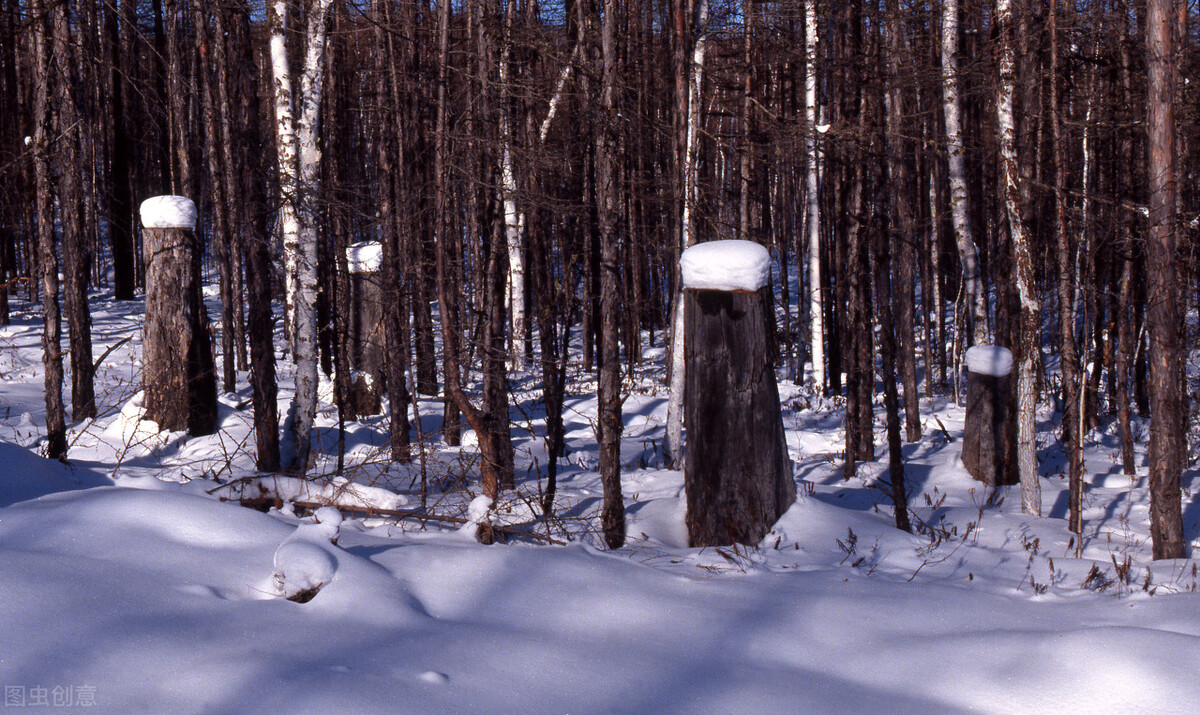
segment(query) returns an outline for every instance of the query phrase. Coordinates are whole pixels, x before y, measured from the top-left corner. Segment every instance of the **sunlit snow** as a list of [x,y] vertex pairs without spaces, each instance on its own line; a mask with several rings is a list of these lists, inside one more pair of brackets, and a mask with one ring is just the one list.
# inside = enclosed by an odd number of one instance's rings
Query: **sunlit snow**
[[194,229],[197,221],[197,210],[193,201],[185,197],[170,195],[151,197],[141,203],[139,212],[143,226],[147,228],[179,228]]
[[727,291],[755,291],[767,285],[770,277],[770,256],[766,248],[754,242],[738,240],[718,240],[693,245],[683,252],[679,261],[684,287],[692,289]]

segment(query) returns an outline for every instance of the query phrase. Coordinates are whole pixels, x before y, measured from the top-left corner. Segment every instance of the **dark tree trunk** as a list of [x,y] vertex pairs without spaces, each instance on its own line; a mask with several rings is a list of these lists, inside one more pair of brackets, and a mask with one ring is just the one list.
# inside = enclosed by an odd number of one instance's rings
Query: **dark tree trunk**
[[482,347],[483,371],[483,408],[486,424],[495,447],[493,466],[498,480],[498,490],[515,488],[513,469],[513,454],[506,365],[506,331],[507,321],[504,301],[507,270],[504,215],[501,207],[491,202],[493,209],[491,243],[489,250],[486,293],[484,307],[484,338]]
[[1079,400],[1080,377],[1075,336],[1073,255],[1070,237],[1068,233],[1066,185],[1067,159],[1062,127],[1064,121],[1060,104],[1057,27],[1057,0],[1051,0],[1049,25],[1051,56],[1050,80],[1051,86],[1051,120],[1055,175],[1054,179],[1056,252],[1058,274],[1057,293],[1059,303],[1060,355],[1063,384],[1063,441],[1068,457],[1069,490],[1069,527],[1079,541],[1082,531],[1082,496],[1083,486]]
[[1151,412],[1149,463],[1151,533],[1154,559],[1186,558],[1187,546],[1181,515],[1181,474],[1186,448],[1182,385],[1185,353],[1181,344],[1183,318],[1179,303],[1180,284],[1177,278],[1176,206],[1179,192],[1176,175],[1175,83],[1174,78],[1175,50],[1172,32],[1172,0],[1147,0],[1146,57],[1149,78],[1147,135],[1149,160],[1150,207],[1147,252],[1148,289],[1146,315],[1149,344],[1149,373]]
[[217,427],[216,384],[206,313],[200,300],[199,276],[195,271],[194,252],[198,250],[194,233],[190,227],[143,228],[144,261],[146,266],[146,316],[144,328],[143,372],[144,403],[146,419],[155,421],[161,429],[171,431],[187,430],[192,436],[211,434]]
[[598,271],[599,275],[600,369],[598,388],[599,456],[600,474],[604,495],[601,519],[606,545],[612,549],[620,548],[625,542],[625,519],[620,477],[621,463],[620,449],[623,426],[620,376],[621,370],[617,329],[619,318],[619,237],[617,233],[616,139],[617,127],[611,115],[615,107],[617,4],[615,0],[604,0],[600,36],[600,61],[596,63],[601,71],[601,106],[603,110],[596,132],[596,203],[599,227]]
[[[389,348],[384,321],[387,301],[394,297],[384,290],[384,278],[377,272],[364,272],[360,270],[349,273],[346,287],[348,295],[344,301],[346,307],[348,367],[365,375],[364,379],[354,378],[351,385],[350,375],[341,376],[349,390],[343,395],[346,399],[343,409],[350,420],[363,416],[379,414],[381,409],[380,393],[383,385],[390,385],[390,368],[387,353]],[[407,402],[404,407],[404,419],[407,420]],[[404,436],[409,432],[405,423]]]
[[[920,439],[921,429],[916,369],[914,272],[916,224],[914,220],[911,198],[914,187],[909,162],[914,153],[904,123],[905,109],[905,93],[901,86],[903,66],[909,64],[898,5],[893,1],[888,5],[893,16],[888,26],[888,58],[891,81],[895,86],[887,93],[886,102],[889,155],[888,167],[890,179],[894,229],[891,234],[897,244],[894,283],[895,311],[880,304],[880,320],[886,331],[882,338],[886,344],[893,316],[896,323],[891,339],[899,334],[899,353],[893,352],[894,360],[899,362],[903,386],[906,440],[913,443]],[[895,371],[890,379],[884,369],[885,395],[889,379],[894,390]],[[886,254],[890,263],[891,250],[886,250]],[[905,526],[899,527],[907,530],[907,518],[905,514]],[[876,295],[881,297],[877,284]],[[884,319],[884,310],[890,315]],[[893,293],[886,294],[890,301]],[[887,348],[884,344],[885,362]]]
[[107,215],[114,276],[113,285],[116,300],[133,300],[137,284],[135,249],[136,223],[133,210],[132,169],[134,146],[130,130],[131,112],[131,84],[129,80],[133,70],[134,60],[120,49],[130,45],[121,38],[122,31],[126,36],[135,32],[133,24],[136,20],[133,3],[121,2],[121,23],[116,12],[110,8],[106,10],[107,32],[110,50],[109,67],[112,96],[112,117],[113,127]]
[[[1018,475],[1015,470],[1007,468],[1009,462],[1007,428],[1008,413],[1012,392],[1012,377],[1010,373],[995,375],[984,372],[973,372],[968,370],[966,409],[963,438],[962,461],[965,468],[975,479],[991,486],[1016,483]],[[993,346],[976,346],[972,348],[992,350]]]
[[684,466],[689,544],[694,547],[741,543],[756,546],[795,499],[795,485],[788,455],[774,370],[769,348],[772,300],[768,287],[754,293],[684,290],[687,377],[685,420],[690,449]]
[[[227,246],[225,249],[229,263],[230,282],[228,307],[222,302],[222,319],[224,331],[231,332],[232,346],[236,357],[236,368],[243,371],[247,365],[245,327],[243,317],[243,292],[242,271],[245,252],[242,235],[247,225],[235,219],[233,207],[237,193],[236,171],[239,164],[235,163],[234,154],[235,139],[230,106],[233,100],[229,78],[229,39],[226,29],[226,8],[217,6],[213,11],[214,30],[213,37],[213,61],[215,72],[216,109],[218,118],[221,161],[224,170],[219,178],[219,191],[225,204]],[[224,358],[227,363],[235,357],[227,352]]]
[[[12,279],[16,274],[16,243],[25,202],[22,198],[28,196],[28,188],[25,182],[25,161],[13,165],[9,191],[0,204],[0,325],[10,324],[9,291]],[[0,28],[0,100],[18,121],[24,122],[25,118],[18,83],[18,53],[17,8],[14,0],[9,0]],[[5,136],[0,133],[0,151],[9,157],[18,157],[24,149],[20,137],[21,133],[11,131]]]
[[179,0],[162,0],[162,20],[164,28],[166,75],[166,89],[172,156],[172,188],[174,193],[195,199],[195,187],[189,145],[187,102],[190,90],[186,83],[184,63],[181,52]]
[[380,57],[377,89],[383,111],[377,123],[379,130],[377,138],[380,174],[377,179],[380,210],[382,253],[382,314],[383,332],[386,349],[383,353],[383,380],[389,396],[390,437],[389,441],[392,461],[409,462],[411,458],[408,411],[409,398],[407,380],[409,345],[407,338],[407,303],[403,289],[402,252],[409,242],[401,239],[401,231],[410,217],[398,215],[400,207],[392,202],[398,196],[397,183],[404,174],[404,159],[407,150],[403,122],[387,122],[387,114],[394,114],[398,119],[402,112],[396,68],[393,61],[395,50],[390,32],[385,31],[384,22],[389,13],[376,5],[376,40]]
[[208,59],[210,47],[207,37],[205,15],[197,0],[191,0],[193,4],[193,21],[197,39],[200,61],[197,66],[200,88],[206,161],[209,180],[208,187],[212,197],[211,205],[213,213],[212,236],[218,267],[221,304],[221,317],[222,391],[227,393],[236,391],[235,324],[233,285],[233,245],[224,180],[225,171],[232,171],[232,167],[223,167],[221,163],[220,146],[222,142],[219,135],[214,96]]
[[261,472],[276,472],[280,467],[276,367],[274,347],[274,317],[271,299],[272,272],[270,247],[264,233],[257,233],[244,241],[242,245],[249,289],[248,306],[248,335],[250,346],[250,363],[256,449],[256,467]]
[[551,515],[557,487],[558,460],[564,453],[564,430],[563,415],[566,357],[570,354],[567,341],[569,316],[562,328],[564,349],[559,349],[559,327],[557,321],[556,308],[570,316],[570,304],[563,305],[570,294],[566,289],[560,293],[554,289],[554,276],[540,211],[535,204],[531,208],[529,219],[529,239],[532,252],[545,258],[535,263],[532,273],[535,297],[534,310],[540,340],[543,400],[546,410],[547,483],[542,496],[542,508],[546,516]]
[[[907,437],[909,442],[920,440],[920,430],[915,365],[913,270],[913,247],[914,223],[909,199],[910,175],[908,168],[909,152],[903,139],[903,92],[895,87],[885,98],[889,177],[894,221],[887,221],[875,234],[873,245],[875,276],[875,302],[880,328],[881,378],[883,382],[889,452],[889,478],[896,528],[911,532],[907,504],[897,382],[897,360],[898,356],[903,374]],[[891,82],[900,82],[902,31],[898,18],[893,18],[886,30]],[[898,244],[900,257],[893,280],[892,254]],[[899,333],[901,354],[897,356],[897,333]],[[890,9],[899,12],[893,2]]]
[[[458,330],[457,288],[451,284],[455,241],[450,237],[452,227],[448,181],[449,144],[447,106],[448,56],[450,9],[449,0],[438,0],[438,58],[436,108],[434,143],[434,215],[436,243],[434,247],[439,311],[444,335],[457,336]],[[457,340],[443,343],[443,376],[445,384],[443,414],[443,437],[447,445],[454,446],[460,442],[459,408],[451,387],[451,380],[458,381]]]
[[[63,374],[61,339],[61,319],[59,299],[59,265],[55,248],[54,202],[49,161],[51,140],[53,132],[48,100],[51,83],[50,68],[50,49],[47,37],[48,15],[42,0],[30,0],[30,11],[33,28],[34,76],[34,165],[36,185],[36,208],[43,322],[42,344],[47,420],[46,456],[53,459],[65,460],[67,453],[65,410],[62,396]],[[53,12],[62,12],[61,7]]]
[[80,158],[81,119],[77,109],[76,72],[71,49],[74,41],[64,5],[60,4],[50,11],[54,46],[53,52],[56,77],[56,97],[59,118],[57,147],[58,171],[58,199],[62,231],[63,285],[64,303],[69,332],[72,390],[72,419],[79,421],[96,416],[91,339],[91,320],[87,294],[90,265],[90,252],[84,232],[81,179],[82,169]]

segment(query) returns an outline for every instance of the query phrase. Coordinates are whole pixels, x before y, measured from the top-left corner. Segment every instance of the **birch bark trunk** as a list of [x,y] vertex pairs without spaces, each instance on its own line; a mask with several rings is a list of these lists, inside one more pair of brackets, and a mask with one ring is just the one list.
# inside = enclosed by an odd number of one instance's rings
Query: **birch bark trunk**
[[1010,0],[996,0],[997,22],[1001,43],[997,111],[1004,201],[1011,239],[1017,292],[1020,303],[1019,339],[1016,345],[1017,373],[1017,466],[1021,485],[1022,509],[1026,514],[1041,516],[1041,497],[1036,450],[1036,354],[1040,347],[1040,303],[1037,296],[1031,249],[1024,222],[1013,105],[1016,77],[1013,15]]
[[805,8],[806,65],[805,78],[805,119],[808,133],[805,139],[806,167],[806,211],[805,215],[808,247],[808,287],[810,330],[810,351],[813,369],[813,391],[823,391],[826,383],[822,285],[819,201],[819,156],[817,142],[817,75],[818,31],[816,11],[816,0],[807,0]]
[[288,61],[285,38],[289,0],[274,0],[269,8],[270,48],[274,79],[279,181],[282,198],[279,218],[283,239],[288,291],[292,306],[293,359],[296,366],[295,391],[287,419],[287,454],[285,461],[289,470],[302,473],[308,470],[311,454],[310,440],[317,399],[317,234],[315,200],[319,187],[321,153],[318,144],[317,122],[321,104],[327,19],[333,0],[315,0],[309,9],[303,69],[300,79],[300,120],[295,119],[293,101],[293,78]]
[[959,0],[944,0],[942,8],[942,65],[943,109],[947,142],[951,213],[962,266],[966,298],[970,312],[972,336],[974,344],[988,343],[987,305],[982,285],[977,246],[974,241],[969,220],[969,205],[962,134],[958,60]]
[[510,101],[511,97],[512,28],[516,8],[514,0],[507,0],[505,10],[503,43],[499,60],[499,113],[501,148],[501,179],[500,196],[503,207],[505,234],[508,253],[508,269],[505,296],[505,302],[509,308],[509,368],[518,371],[526,370],[525,348],[526,315],[524,246],[525,214],[518,209],[516,198],[518,188],[513,157],[514,141]]

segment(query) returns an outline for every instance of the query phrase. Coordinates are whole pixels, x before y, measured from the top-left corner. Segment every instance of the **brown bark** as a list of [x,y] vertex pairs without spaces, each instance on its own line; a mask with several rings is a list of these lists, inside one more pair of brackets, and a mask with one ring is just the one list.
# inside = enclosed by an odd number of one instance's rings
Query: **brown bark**
[[1049,25],[1050,43],[1051,124],[1055,172],[1054,180],[1056,253],[1058,280],[1060,358],[1063,386],[1063,441],[1068,457],[1069,497],[1069,527],[1079,541],[1082,531],[1082,436],[1079,423],[1079,393],[1080,377],[1075,336],[1075,310],[1074,259],[1067,221],[1066,152],[1063,131],[1064,118],[1060,102],[1059,59],[1057,28],[1058,9],[1056,0],[1051,0]]
[[618,293],[620,266],[618,262],[617,201],[615,141],[616,128],[613,115],[615,105],[617,4],[615,0],[604,0],[599,62],[601,81],[601,114],[596,131],[596,202],[599,225],[599,250],[600,372],[598,390],[599,451],[600,475],[604,494],[601,522],[606,544],[612,549],[620,548],[625,542],[625,520],[620,477],[620,449],[623,426],[620,387],[620,360],[617,327],[619,316]]
[[166,90],[172,161],[172,189],[175,194],[195,198],[195,187],[190,155],[187,104],[190,89],[187,85],[181,46],[179,0],[162,0],[162,20],[165,40]]
[[55,248],[53,194],[49,161],[52,129],[48,98],[50,86],[50,49],[47,37],[48,15],[42,0],[30,0],[30,10],[33,33],[34,71],[34,166],[36,185],[36,209],[43,323],[42,345],[43,349],[44,391],[47,417],[46,456],[65,461],[67,453],[65,411],[62,396],[63,372],[61,340],[61,318],[59,298],[58,260]]
[[[435,260],[439,309],[443,334],[455,335],[459,333],[457,291],[451,284],[456,241],[450,237],[453,229],[450,213],[449,178],[448,96],[449,38],[450,0],[438,0],[438,58],[435,129],[434,140],[434,183]],[[443,375],[445,384],[442,433],[447,445],[454,446],[459,444],[460,434],[458,402],[451,389],[451,382],[458,383],[458,341],[443,343]]]
[[[898,352],[893,344],[893,362],[898,361],[902,379],[905,417],[905,439],[910,442],[919,441],[921,433],[916,367],[914,274],[916,225],[911,201],[913,183],[909,160],[914,152],[903,121],[906,113],[905,93],[901,85],[907,50],[901,14],[897,3],[893,1],[889,4],[890,20],[888,26],[888,63],[892,86],[887,95],[888,166],[894,230],[892,234],[896,248],[894,283],[896,333],[899,338]],[[881,311],[881,325],[891,326],[891,317],[885,320]]]
[[206,19],[200,0],[191,0],[193,22],[196,34],[199,62],[197,69],[200,87],[206,167],[208,172],[213,217],[212,240],[215,250],[219,276],[219,292],[221,300],[221,314],[222,392],[236,391],[236,366],[234,334],[233,255],[226,186],[223,180],[226,172],[233,168],[222,166],[220,148],[223,142],[218,130],[214,92],[209,63],[210,47],[206,32]]
[[117,12],[110,8],[106,9],[106,30],[109,46],[109,79],[112,95],[112,139],[107,215],[114,274],[113,286],[114,296],[117,300],[133,300],[136,287],[136,265],[135,250],[136,222],[133,209],[132,178],[132,165],[134,146],[130,129],[131,118],[132,90],[129,78],[133,71],[134,61],[124,49],[130,45],[122,36],[132,34],[135,20],[133,4],[122,2],[119,23]]
[[[408,411],[407,367],[409,350],[407,317],[408,303],[403,288],[402,253],[407,242],[400,235],[408,217],[392,200],[399,195],[398,183],[403,175],[407,136],[400,118],[402,112],[399,82],[393,60],[396,50],[386,23],[389,18],[385,3],[375,3],[376,22],[375,36],[380,60],[377,78],[377,89],[382,111],[377,122],[379,132],[377,137],[380,175],[376,183],[380,205],[380,234],[382,246],[382,327],[387,350],[383,352],[383,380],[389,396],[390,437],[389,441],[392,461],[407,462],[411,460]],[[387,122],[388,114],[398,117],[394,123]]]
[[54,62],[56,103],[58,107],[58,122],[55,154],[57,161],[59,218],[62,230],[63,291],[65,314],[68,325],[72,384],[71,397],[73,420],[79,421],[96,416],[91,341],[91,320],[87,294],[90,264],[90,253],[83,226],[82,168],[80,159],[81,119],[76,107],[79,100],[76,84],[76,70],[71,49],[75,40],[71,33],[65,5],[60,3],[50,9]]
[[189,228],[143,228],[144,259],[146,266],[146,316],[144,325],[143,366],[144,407],[146,419],[156,422],[162,430],[187,431],[194,436],[210,434],[217,428],[216,383],[206,313],[198,298],[200,277],[195,270],[194,252],[198,249],[193,231]]
[[1175,79],[1174,72],[1176,54],[1172,30],[1172,0],[1147,0],[1146,59],[1149,74],[1147,138],[1150,197],[1149,227],[1146,241],[1148,285],[1146,316],[1149,339],[1149,371],[1151,418],[1149,468],[1151,533],[1154,559],[1184,558],[1187,554],[1187,542],[1182,525],[1180,480],[1186,446],[1186,416],[1183,406],[1184,351],[1181,342],[1182,315],[1178,298],[1179,291],[1176,220],[1179,190],[1176,175]]
[[795,484],[788,454],[769,343],[773,339],[769,326],[772,301],[770,291],[766,288],[754,293],[687,290],[682,293],[685,307],[687,379],[685,422],[690,444],[685,467],[685,490],[687,498],[687,524],[690,546],[714,546],[738,543],[756,546],[795,499]]

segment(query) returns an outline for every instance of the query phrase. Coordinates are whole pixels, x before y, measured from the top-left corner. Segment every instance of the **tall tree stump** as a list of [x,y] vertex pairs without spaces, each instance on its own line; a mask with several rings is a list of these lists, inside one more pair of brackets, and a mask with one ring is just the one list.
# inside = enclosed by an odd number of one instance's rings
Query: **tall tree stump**
[[347,264],[350,276],[349,285],[353,312],[348,318],[350,347],[349,360],[352,373],[348,382],[350,391],[345,408],[357,415],[375,415],[382,411],[381,396],[384,383],[384,358],[386,347],[383,320],[382,250],[380,242],[361,242],[347,247]]
[[1009,468],[1010,445],[1006,425],[1008,408],[1012,395],[1011,373],[1012,357],[1009,349],[979,344],[969,349],[965,357],[967,372],[967,398],[962,459],[965,469],[977,480],[989,485],[1016,484],[1017,471]]
[[795,498],[795,486],[786,444],[770,343],[773,325],[772,302],[768,287],[769,257],[766,249],[750,241],[717,241],[695,245],[684,252],[680,262],[684,284],[686,381],[685,402],[686,453],[685,482],[689,543],[694,546],[759,543]]
[[191,200],[177,196],[157,196],[141,203],[146,290],[143,356],[143,381],[145,418],[157,422],[161,429],[173,431],[187,430],[192,435],[212,434],[217,426],[217,387],[207,313],[203,305],[195,234],[196,208]]

